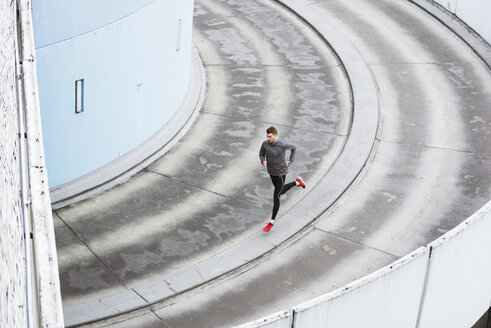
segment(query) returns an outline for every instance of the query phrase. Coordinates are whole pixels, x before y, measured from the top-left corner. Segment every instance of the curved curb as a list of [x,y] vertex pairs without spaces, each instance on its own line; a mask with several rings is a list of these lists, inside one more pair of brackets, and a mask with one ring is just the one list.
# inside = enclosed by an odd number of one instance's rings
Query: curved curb
[[334,49],[346,71],[352,87],[354,114],[349,136],[342,153],[326,174],[308,194],[281,217],[282,228],[267,234],[257,231],[239,242],[208,258],[156,280],[127,290],[123,292],[86,303],[64,308],[67,326],[79,325],[102,320],[153,305],[193,289],[240,268],[246,264],[267,254],[300,232],[314,221],[336,201],[356,179],[365,166],[372,152],[378,130],[379,112],[377,90],[369,69],[354,46],[334,27],[318,16],[314,8],[316,4],[306,5],[300,4],[293,0],[274,0],[284,6],[313,28]]
[[152,163],[171,149],[186,133],[197,117],[204,98],[206,78],[204,68],[194,46],[191,52],[191,70],[189,86],[181,104],[171,118],[152,136],[125,154],[105,165],[77,179],[51,189],[50,193],[53,210],[58,209],[91,197],[109,189],[123,182]]
[[343,35],[339,30],[317,14],[315,8],[316,4],[302,4],[294,0],[276,0],[286,7],[304,18],[332,47],[342,62],[351,83],[353,98],[354,115],[351,130],[343,151],[335,163],[309,194],[309,200],[297,203],[290,211],[290,213],[309,217],[312,221],[326,211],[348,188],[362,171],[370,156],[377,136],[379,119],[379,107],[377,89],[370,70],[358,51]]

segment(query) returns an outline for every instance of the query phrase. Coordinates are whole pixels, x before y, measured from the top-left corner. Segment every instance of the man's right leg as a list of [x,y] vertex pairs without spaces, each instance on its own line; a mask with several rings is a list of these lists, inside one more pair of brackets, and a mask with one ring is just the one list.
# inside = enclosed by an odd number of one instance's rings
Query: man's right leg
[[273,226],[277,214],[280,206],[280,199],[284,186],[284,177],[278,176],[274,176],[270,175],[272,182],[274,186],[273,203],[274,201],[271,220],[270,221],[263,230],[266,232],[269,232]]
[[280,205],[280,198],[284,188],[284,177],[280,176],[271,176],[271,179],[273,183],[274,187],[273,201],[274,201],[271,220],[274,222],[275,219],[277,215]]

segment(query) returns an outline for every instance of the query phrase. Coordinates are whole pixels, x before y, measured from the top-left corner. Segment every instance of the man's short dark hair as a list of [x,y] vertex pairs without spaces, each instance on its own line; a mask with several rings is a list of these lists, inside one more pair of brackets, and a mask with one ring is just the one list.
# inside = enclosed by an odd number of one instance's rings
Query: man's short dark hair
[[273,126],[270,127],[266,130],[267,134],[271,134],[269,133],[276,135],[278,134],[277,129]]

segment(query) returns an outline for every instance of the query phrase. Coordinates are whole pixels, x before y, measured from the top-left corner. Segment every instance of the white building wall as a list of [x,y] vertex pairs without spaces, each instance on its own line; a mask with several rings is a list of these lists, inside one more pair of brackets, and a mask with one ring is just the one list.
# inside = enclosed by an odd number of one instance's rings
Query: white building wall
[[[138,146],[152,135],[169,120],[182,102],[188,86],[190,74],[193,1],[137,0],[78,1],[48,0],[40,1],[36,0],[32,2],[38,62],[38,73],[40,98],[49,182],[51,187],[66,183],[97,169]],[[83,113],[75,114],[75,80],[84,79]]]

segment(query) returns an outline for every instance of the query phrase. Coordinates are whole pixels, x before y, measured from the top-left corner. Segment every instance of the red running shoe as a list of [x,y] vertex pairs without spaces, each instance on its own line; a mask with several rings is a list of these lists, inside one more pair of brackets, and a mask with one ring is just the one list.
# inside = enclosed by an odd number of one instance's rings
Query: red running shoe
[[269,232],[272,228],[273,226],[274,225],[269,222],[263,229],[264,232]]
[[299,186],[300,186],[305,189],[306,187],[306,186],[302,178],[301,177],[297,177],[296,181],[299,182]]

